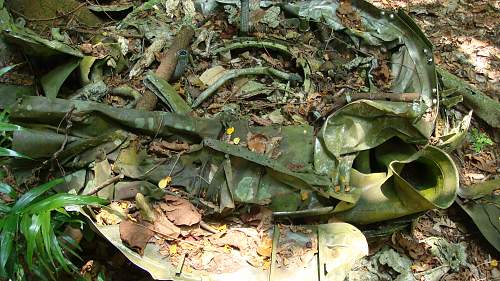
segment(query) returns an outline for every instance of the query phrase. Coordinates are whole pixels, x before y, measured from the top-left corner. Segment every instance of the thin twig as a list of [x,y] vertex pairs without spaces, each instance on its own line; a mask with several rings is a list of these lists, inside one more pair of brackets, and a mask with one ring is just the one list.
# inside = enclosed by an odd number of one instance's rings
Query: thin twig
[[59,127],[63,121],[64,120],[66,120],[65,132],[65,136],[64,140],[59,149],[55,152],[50,160],[56,160],[59,155],[65,148],[66,144],[67,144],[69,131],[72,126],[71,116],[72,114],[76,108],[73,104],[72,106],[68,112],[65,115],[61,121],[58,126],[57,133],[59,129]]
[[168,176],[170,177],[172,173],[174,170],[174,169],[177,164],[177,163],[180,158],[180,157],[183,153],[184,152],[179,152],[177,155],[177,157],[170,171]]
[[165,163],[168,159],[169,158],[165,158],[163,159],[159,162],[156,164],[151,168],[144,173],[144,176],[146,176],[154,170],[156,169]]
[[199,224],[201,228],[206,230],[214,234],[216,234],[220,233],[220,232],[205,222],[204,221],[200,221]]
[[64,140],[59,149],[55,152],[53,154],[51,158],[44,161],[38,168],[34,169],[32,173],[34,174],[38,172],[48,164],[49,162],[56,161],[58,164],[60,166],[57,160],[58,156],[63,152],[67,143],[69,136],[68,138],[69,131],[72,126],[71,116],[74,111],[76,108],[73,104],[70,109],[61,120],[59,124],[58,125],[56,132],[59,133],[60,126],[61,126],[65,119],[66,121],[65,132],[65,136]]
[[123,176],[125,175],[122,174],[118,175],[108,179],[99,185],[89,192],[83,195],[91,195],[95,194],[103,189],[109,185],[114,183],[125,177]]

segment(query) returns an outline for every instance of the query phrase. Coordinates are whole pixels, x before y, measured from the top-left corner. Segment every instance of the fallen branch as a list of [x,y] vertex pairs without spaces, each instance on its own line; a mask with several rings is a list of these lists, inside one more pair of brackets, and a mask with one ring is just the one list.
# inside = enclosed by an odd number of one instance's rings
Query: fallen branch
[[187,49],[191,40],[194,36],[194,29],[189,26],[185,26],[180,29],[176,36],[173,40],[171,47],[166,51],[162,58],[159,66],[156,71],[156,75],[160,76],[163,80],[169,81],[174,73],[177,63],[178,57],[177,53],[183,49]]
[[214,234],[220,233],[219,231],[212,227],[210,225],[203,221],[200,221],[199,224],[201,228],[210,232]]
[[500,104],[483,93],[473,86],[452,74],[440,67],[435,67],[441,78],[445,89],[453,89],[457,92],[455,93],[463,96],[463,103],[469,108],[473,110],[476,115],[492,127],[496,128],[500,128]]
[[239,69],[229,70],[213,84],[200,94],[193,103],[192,108],[195,108],[212,95],[225,83],[230,80],[236,78],[240,76],[257,75],[265,75],[274,76],[282,80],[295,81],[301,82],[302,78],[298,74],[292,73],[288,73],[269,67],[257,67],[253,68]]

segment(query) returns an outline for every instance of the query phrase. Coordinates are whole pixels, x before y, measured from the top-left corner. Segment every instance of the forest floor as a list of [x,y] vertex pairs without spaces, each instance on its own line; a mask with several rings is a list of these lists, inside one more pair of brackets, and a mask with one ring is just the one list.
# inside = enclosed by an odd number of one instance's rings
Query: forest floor
[[[475,86],[498,102],[500,97],[500,1],[440,0],[391,1],[385,0],[375,0],[371,3],[380,8],[391,9],[402,9],[414,19],[435,47],[434,54],[436,63],[445,69]],[[467,268],[443,276],[441,280],[500,280],[500,272],[495,266],[491,266],[491,261],[500,257],[496,251],[486,242],[476,227],[470,223],[466,214],[456,204],[446,211],[430,211],[423,217],[423,221],[417,221],[417,228],[423,233],[412,235],[435,236],[441,236],[452,242],[461,242],[465,243],[469,262],[477,268]],[[500,133],[496,130],[492,130],[480,120],[473,118],[472,126],[480,132],[486,133],[496,144],[486,147],[479,152],[474,151],[472,138],[452,155],[460,171],[460,183],[465,186],[488,179],[498,178],[500,171],[500,148],[498,144],[500,140]],[[425,255],[419,257],[410,251],[414,246],[408,247],[405,240],[392,239],[392,243],[401,246],[411,256],[415,258],[413,264],[426,264]]]
[[[387,273],[374,274],[367,269],[377,256],[386,255],[410,262],[413,275],[423,280],[449,281],[456,280],[500,280],[500,272],[497,260],[500,260],[500,255],[485,239],[466,213],[455,203],[448,210],[430,210],[414,221],[411,227],[397,232],[390,236],[370,242],[370,256],[364,259],[350,274],[349,280],[392,280],[401,274],[396,264],[389,262],[383,268]],[[413,18],[434,45],[434,57],[436,64],[473,85],[496,101],[500,100],[500,1],[448,0],[425,0],[405,1],[371,0],[376,7],[387,9],[402,9]],[[470,131],[464,144],[451,155],[459,169],[461,186],[466,186],[498,178],[500,174],[500,132],[491,128],[478,118],[473,118]],[[107,241],[97,237],[90,242],[83,240],[81,245],[83,249],[81,269],[82,273],[104,269],[115,280],[152,280],[148,274],[135,266]],[[422,241],[428,238],[445,240],[440,249],[444,256],[460,259],[465,252],[465,265],[438,273],[443,261],[438,260],[427,244]],[[29,76],[24,83],[23,76],[6,76],[10,81],[28,85],[34,83]],[[455,109],[464,115],[469,112],[464,106],[459,105]],[[120,81],[105,81],[115,85],[129,81],[124,77],[120,77]],[[24,58],[0,58],[2,64]],[[437,271],[433,277],[427,274],[431,269]],[[136,79],[130,83],[140,85],[142,80]],[[416,280],[399,277],[398,280]],[[111,105],[116,102],[108,100]]]

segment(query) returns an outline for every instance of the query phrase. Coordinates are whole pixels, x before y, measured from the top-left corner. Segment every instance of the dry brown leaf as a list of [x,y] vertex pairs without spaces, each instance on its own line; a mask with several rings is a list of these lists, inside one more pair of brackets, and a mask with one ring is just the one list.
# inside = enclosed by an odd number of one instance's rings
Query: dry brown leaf
[[266,230],[270,228],[272,224],[272,210],[269,209],[261,206],[253,206],[246,214],[246,212],[241,214],[241,220],[246,223],[253,225],[257,225],[257,229],[258,231],[262,230]]
[[167,238],[173,239],[178,237],[180,235],[181,229],[171,222],[163,213],[164,212],[158,212],[157,210],[156,214],[156,218],[153,227],[154,230],[163,235]]
[[213,258],[209,265],[210,268],[208,270],[209,272],[222,273],[229,273],[236,272],[241,266],[241,265],[235,258],[228,254],[218,254],[213,257]]
[[346,27],[351,28],[357,29],[361,28],[361,19],[354,9],[353,9],[351,4],[350,1],[349,1],[343,0],[345,1],[340,1],[339,6],[337,9],[336,13],[338,17],[339,17],[341,21]]
[[205,85],[209,86],[216,82],[219,78],[226,74],[226,70],[222,66],[218,65],[207,70],[203,73],[202,74],[199,78]]
[[243,232],[234,230],[228,230],[228,231],[225,235],[220,238],[214,239],[211,241],[214,245],[221,246],[229,245],[230,246],[236,248],[240,250],[244,250],[248,248],[248,238]]
[[266,147],[268,140],[268,139],[265,135],[261,134],[254,134],[248,133],[247,138],[247,143],[248,147],[250,150],[259,154],[264,154],[266,151]]
[[170,152],[173,151],[185,151],[189,150],[190,147],[188,143],[184,142],[179,142],[155,141],[150,144],[149,148],[149,152],[162,156],[171,156]]
[[201,219],[201,214],[197,210],[188,200],[171,195],[165,195],[164,200],[165,198],[166,203],[160,203],[160,207],[165,213],[169,220],[176,225],[185,225],[190,226],[199,223]]
[[262,60],[263,59],[274,67],[276,68],[278,67],[282,67],[281,61],[273,58],[265,53],[262,53],[261,56]]
[[410,257],[416,260],[421,259],[422,259],[423,256],[427,254],[427,251],[424,243],[420,243],[415,239],[409,235],[402,233],[397,233],[393,238],[397,244],[398,245],[406,251]]
[[272,125],[272,121],[268,119],[262,118],[258,116],[254,115],[251,115],[251,120],[258,125],[264,126],[268,126]]
[[153,237],[154,233],[153,231],[149,229],[147,225],[143,225],[129,221],[130,220],[125,220],[120,223],[119,227],[120,237],[123,243],[127,246],[133,250],[137,252],[142,256],[144,253],[144,249],[151,238]]

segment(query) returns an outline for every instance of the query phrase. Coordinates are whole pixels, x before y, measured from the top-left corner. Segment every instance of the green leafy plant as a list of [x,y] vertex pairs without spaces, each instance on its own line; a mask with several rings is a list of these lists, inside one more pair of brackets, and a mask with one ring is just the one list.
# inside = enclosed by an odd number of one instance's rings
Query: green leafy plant
[[22,64],[23,63],[17,63],[19,64],[9,65],[11,66],[6,66],[2,68],[0,68],[0,77],[1,77],[16,67]]
[[12,140],[10,134],[11,132],[23,130],[22,127],[8,122],[8,116],[6,111],[2,111],[0,114],[0,157],[14,157],[30,159],[30,158],[22,154],[11,149],[7,148]]
[[473,150],[477,153],[481,152],[486,146],[493,145],[494,143],[488,136],[488,135],[483,132],[481,132],[477,129],[476,128],[472,128],[471,132],[469,135],[469,140],[471,144]]
[[[106,200],[91,196],[84,196],[65,193],[50,193],[50,189],[65,182],[63,178],[54,180],[30,190],[19,197],[16,191],[8,184],[0,182],[0,191],[5,197],[0,198],[0,279],[7,278],[13,280],[25,280],[27,274],[35,275],[44,280],[57,280],[58,274],[61,270],[67,272],[75,272],[77,269],[70,260],[69,255],[79,257],[73,249],[79,249],[77,244],[68,236],[63,235],[62,231],[64,225],[70,222],[74,222],[70,214],[65,211],[64,207],[70,205],[80,205],[103,204]],[[9,148],[12,140],[11,132],[23,130],[21,126],[9,123],[7,111],[2,111],[0,115],[0,157],[30,158]],[[0,69],[0,77],[7,71]],[[2,200],[10,197],[8,201]]]
[[70,221],[71,217],[63,207],[73,205],[88,205],[105,204],[106,200],[93,196],[86,196],[63,193],[49,193],[52,188],[65,182],[62,177],[32,189],[17,198],[17,194],[12,187],[4,183],[0,183],[0,192],[7,195],[14,200],[10,203],[0,200],[0,278],[8,278],[14,280],[23,280],[28,272],[42,279],[48,279],[57,280],[57,275],[62,271],[74,273],[77,269],[70,260],[70,256],[78,256],[73,249],[78,249],[78,245],[68,237],[63,237],[61,229],[61,222]]

